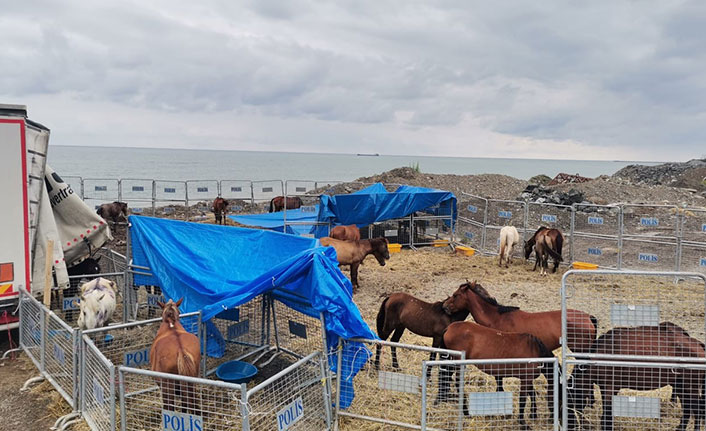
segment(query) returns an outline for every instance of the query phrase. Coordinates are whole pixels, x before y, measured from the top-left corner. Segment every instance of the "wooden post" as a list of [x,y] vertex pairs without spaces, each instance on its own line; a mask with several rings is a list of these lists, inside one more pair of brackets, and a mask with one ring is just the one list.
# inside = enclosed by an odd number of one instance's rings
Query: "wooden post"
[[44,297],[43,301],[45,306],[50,307],[51,303],[51,289],[53,280],[52,277],[53,260],[54,242],[53,240],[49,239],[46,244],[45,255],[46,253],[45,266],[45,278],[44,293]]

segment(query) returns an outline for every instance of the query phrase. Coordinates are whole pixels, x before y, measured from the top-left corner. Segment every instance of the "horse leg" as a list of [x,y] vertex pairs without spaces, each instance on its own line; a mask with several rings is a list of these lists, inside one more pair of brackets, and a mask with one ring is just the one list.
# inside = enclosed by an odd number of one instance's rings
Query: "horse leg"
[[[381,340],[386,341],[392,331],[388,329],[387,325],[383,325],[383,326],[379,331],[378,335]],[[376,348],[376,353],[374,362],[375,370],[379,370],[381,350],[382,350],[382,345],[377,343]]]
[[358,268],[360,264],[360,262],[356,263],[350,264],[351,280],[353,287],[353,292],[355,293],[359,287],[358,282]]
[[498,266],[501,267],[502,267],[503,257],[504,259],[505,248],[505,244],[501,242],[499,257]]
[[[392,336],[391,341],[397,343],[401,338],[405,330],[404,326],[396,329]],[[399,365],[396,351],[396,347],[392,346],[391,345],[392,364],[393,368],[398,370],[400,369]]]
[[613,431],[612,405],[612,399],[614,394],[612,388],[606,388],[606,391],[601,390],[603,410],[602,416],[601,418],[600,429],[607,431]]

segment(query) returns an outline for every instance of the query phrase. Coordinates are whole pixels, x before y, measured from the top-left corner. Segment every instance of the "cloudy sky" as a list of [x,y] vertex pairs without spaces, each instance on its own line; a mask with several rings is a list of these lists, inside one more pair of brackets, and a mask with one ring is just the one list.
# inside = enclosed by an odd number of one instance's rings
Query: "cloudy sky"
[[254,0],[144,1],[3,1],[0,25],[4,43],[0,58],[0,102],[27,104],[31,118],[50,126],[54,145],[97,145],[278,151],[465,156],[658,160],[682,160],[706,155],[706,1],[502,1],[350,1]]

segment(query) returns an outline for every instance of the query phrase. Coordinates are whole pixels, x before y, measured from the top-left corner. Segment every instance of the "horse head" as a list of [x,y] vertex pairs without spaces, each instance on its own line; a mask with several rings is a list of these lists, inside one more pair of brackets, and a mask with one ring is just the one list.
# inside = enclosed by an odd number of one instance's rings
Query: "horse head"
[[390,255],[388,247],[389,241],[385,238],[375,238],[370,241],[372,251],[379,264],[382,266],[386,266],[386,260],[390,260]]
[[524,256],[525,260],[528,260],[531,254],[533,249],[533,245],[534,245],[531,240],[527,240],[529,241],[524,241],[523,250],[524,248]]
[[157,303],[159,307],[163,309],[162,316],[162,321],[168,324],[170,328],[174,328],[179,321],[179,315],[180,313],[178,308],[181,304],[184,298],[180,298],[176,303],[170,299],[166,304],[158,301]]
[[126,218],[128,215],[128,205],[126,202],[122,202],[116,201],[115,204],[117,204],[119,211],[119,213],[122,213]]
[[460,311],[463,310],[469,309],[470,305],[467,298],[467,294],[472,285],[475,285],[475,282],[471,283],[467,282],[459,286],[455,292],[448,298],[443,302],[442,307],[447,314],[451,315]]

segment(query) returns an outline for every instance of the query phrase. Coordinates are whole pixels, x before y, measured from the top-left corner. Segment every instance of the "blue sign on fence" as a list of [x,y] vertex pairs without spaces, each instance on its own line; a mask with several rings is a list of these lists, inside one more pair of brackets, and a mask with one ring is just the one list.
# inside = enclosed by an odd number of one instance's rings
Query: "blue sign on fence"
[[203,431],[203,416],[196,415],[165,410],[162,410],[162,431]]
[[290,333],[301,338],[307,339],[306,329],[306,325],[290,320],[289,321],[289,327]]
[[135,207],[131,208],[131,213],[137,214],[141,214],[143,212],[143,208],[139,207]]
[[700,261],[700,266],[706,267],[706,258],[701,258]]
[[95,186],[94,189],[96,191],[107,191],[107,186]]
[[556,223],[557,219],[556,215],[546,214],[542,214],[541,218],[543,222]]
[[286,431],[294,424],[304,417],[304,410],[303,401],[301,396],[286,406],[277,413],[277,419],[278,431]]
[[243,321],[235,323],[229,326],[227,332],[229,341],[232,341],[244,335],[249,333],[249,320],[243,320]]
[[202,193],[208,192],[208,187],[197,187],[197,192]]
[[231,187],[231,192],[242,192],[242,187]]
[[603,225],[604,223],[604,221],[602,217],[593,216],[589,216],[588,219],[588,224],[599,225]]
[[175,193],[176,191],[176,189],[175,188],[165,187],[164,190],[165,193]]
[[505,218],[509,219],[512,218],[512,212],[510,211],[504,211],[502,210],[498,212],[498,216],[501,218]]
[[654,217],[641,217],[640,221],[640,225],[645,226],[659,226],[659,219]]
[[702,224],[702,232],[706,232],[706,224]]
[[273,188],[271,187],[263,187],[262,190],[263,193],[268,193],[273,192]]
[[53,343],[53,350],[54,358],[57,362],[63,366],[65,365],[65,352],[62,347],[57,344],[58,343]]
[[316,206],[302,206],[300,209],[300,210],[303,214],[304,212],[309,213],[316,213],[317,211],[317,210]]
[[149,363],[149,357],[150,347],[147,347],[141,350],[133,351],[124,353],[124,358],[123,365],[130,367],[137,367]]
[[104,404],[105,401],[104,390],[103,388],[94,376],[93,381],[93,391],[94,401],[98,404]]
[[654,254],[644,253],[639,253],[638,260],[641,262],[655,263],[658,262],[658,256]]
[[476,206],[472,205],[468,205],[467,208],[468,211],[472,213],[477,213],[478,209]]
[[598,256],[602,255],[602,250],[599,248],[588,248],[588,254],[590,255],[594,255]]
[[144,186],[132,186],[132,191],[135,192],[144,192]]
[[63,310],[74,310],[79,309],[80,297],[73,296],[75,297],[67,297],[63,298],[62,307]]
[[475,235],[474,234],[473,232],[465,232],[464,234],[466,238],[471,239],[473,239]]
[[163,295],[159,294],[147,294],[147,305],[150,307],[158,308],[159,307],[157,303],[158,302],[160,302],[165,303],[166,301],[165,297]]

